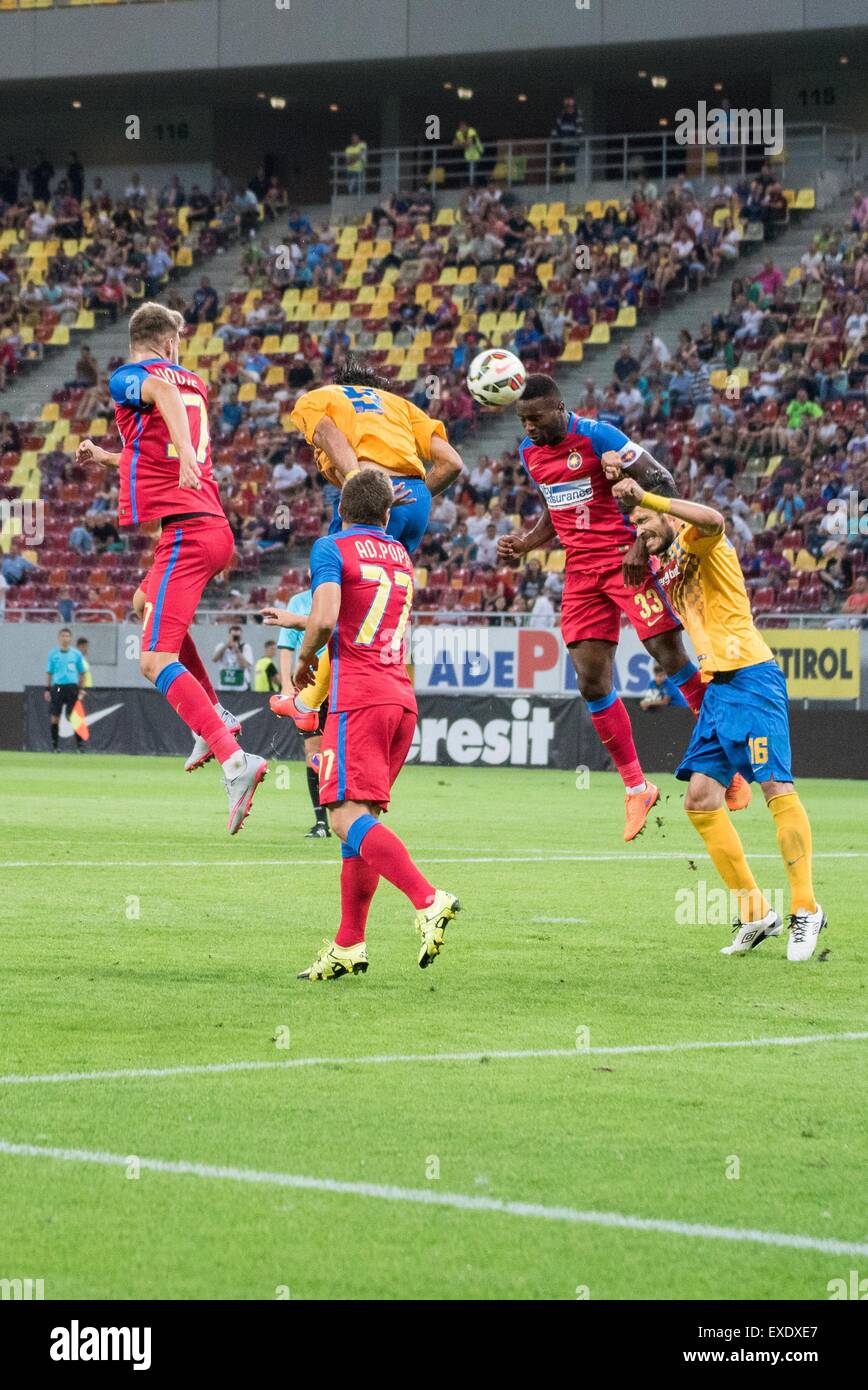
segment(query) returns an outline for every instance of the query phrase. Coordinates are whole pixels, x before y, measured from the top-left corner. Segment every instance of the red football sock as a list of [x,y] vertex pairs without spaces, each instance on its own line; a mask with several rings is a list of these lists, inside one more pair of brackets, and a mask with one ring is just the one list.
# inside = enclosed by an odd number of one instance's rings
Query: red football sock
[[677,686],[694,715],[698,715],[704,696],[706,687],[697,669],[687,680]]
[[241,750],[239,745],[227,728],[205,691],[199,683],[180,662],[174,662],[162,670],[154,683],[194,734],[203,735],[216,759],[222,763]]
[[594,710],[589,706],[592,721],[601,741],[611,757],[626,787],[639,787],[645,780],[635,747],[630,719],[622,700],[618,697],[604,709]]
[[366,832],[359,848],[360,855],[370,866],[406,895],[417,910],[431,905],[437,891],[423,876],[413,862],[403,842],[390,830],[378,822]]
[[187,631],[182,642],[179,653],[179,660],[199,683],[214,705],[218,704],[218,698],[207,671],[189,632]]
[[359,856],[342,859],[341,886],[341,901],[342,911],[340,927],[335,939],[338,946],[349,947],[364,940],[368,911],[381,874]]

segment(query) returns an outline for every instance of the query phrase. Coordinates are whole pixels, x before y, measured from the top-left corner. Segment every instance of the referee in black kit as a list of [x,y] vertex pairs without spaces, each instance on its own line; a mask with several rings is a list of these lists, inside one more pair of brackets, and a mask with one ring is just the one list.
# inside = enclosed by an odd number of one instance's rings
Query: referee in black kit
[[[87,671],[87,665],[80,651],[72,648],[72,635],[69,628],[62,628],[58,635],[58,645],[51,650],[47,659],[45,700],[50,704],[52,746],[54,752],[59,752],[59,724],[61,712],[65,712],[68,720],[72,714],[74,706],[79,699]],[[78,751],[84,752],[85,743],[77,731],[75,735]]]

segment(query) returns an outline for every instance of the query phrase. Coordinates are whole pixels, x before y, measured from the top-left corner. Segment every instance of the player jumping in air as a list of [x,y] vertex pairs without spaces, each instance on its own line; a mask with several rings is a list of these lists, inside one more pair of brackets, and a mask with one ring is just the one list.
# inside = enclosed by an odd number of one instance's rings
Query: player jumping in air
[[415,865],[402,841],[377,819],[389,806],[391,789],[409,751],[418,716],[415,695],[405,667],[404,636],[413,600],[413,567],[405,547],[390,537],[387,526],[394,497],[391,481],[380,469],[363,469],[345,483],[340,502],[341,532],[315,541],[311,556],[312,607],[295,671],[295,689],[303,689],[311,677],[318,650],[327,642],[331,656],[329,706],[321,753],[320,800],[330,811],[332,828],[342,842],[341,921],[338,934],[298,978],[320,981],[367,970],[366,923],[370,904],[381,876],[401,890],[414,906],[421,943],[418,964],[425,969],[443,947],[445,927],[461,907],[456,897],[430,883]]
[[183,316],[157,303],[144,303],[130,318],[130,361],[113,372],[109,385],[123,447],[121,455],[111,455],[85,439],[79,447],[77,460],[119,466],[119,526],[132,527],[158,520],[162,528],[151,567],[136,597],[144,602],[140,669],[165,697],[197,738],[187,769],[201,765],[212,755],[220,761],[229,801],[229,834],[237,833],[249,812],[256,789],[268,770],[264,759],[244,753],[234,738],[241,726],[218,702],[188,631],[205,586],[231,561],[234,542],[212,473],[208,420],[208,388],[198,375],[177,365]]
[[[444,424],[427,416],[411,402],[390,390],[390,383],[350,355],[336,373],[334,383],[303,394],[297,401],[290,418],[314,449],[317,466],[329,482],[339,487],[360,470],[376,468],[395,485],[392,510],[388,522],[388,535],[400,541],[410,555],[418,547],[427,526],[432,498],[450,486],[461,472],[462,460],[447,440]],[[270,702],[275,712],[292,717],[303,732],[317,729],[318,711],[329,687],[329,660],[325,657],[319,662],[315,682],[292,700],[277,697]],[[336,503],[330,534],[340,531],[341,523]],[[423,459],[431,462],[427,471]]]
[[[562,601],[561,630],[594,725],[625,785],[625,841],[631,841],[644,829],[649,812],[660,796],[659,789],[645,778],[635,748],[629,716],[614,687],[614,660],[622,613],[627,615],[647,650],[678,687],[694,714],[699,713],[704,691],[697,667],[688,659],[681,638],[681,627],[649,569],[646,552],[612,496],[612,481],[626,470],[646,488],[674,495],[675,485],[669,473],[615,426],[568,412],[553,378],[537,373],[530,374],[516,410],[527,435],[518,448],[523,465],[542,495],[543,513],[528,533],[503,536],[497,544],[500,558],[513,561],[557,537],[566,552],[565,584]],[[731,810],[749,804],[751,790],[739,779],[726,792]]]
[[648,492],[633,477],[617,482],[612,493],[627,509],[649,554],[659,558],[658,579],[682,619],[695,647],[707,690],[689,745],[675,775],[689,783],[684,808],[706,845],[711,860],[738,903],[733,940],[723,954],[743,954],[780,932],[783,924],[762,895],[746,860],[740,839],[726,812],[723,792],[734,771],[760,784],[772,816],[792,895],[787,956],[790,961],[809,960],[827,920],[814,895],[812,880],[812,837],[810,823],[792,781],[786,680],[754,623],[737,554],[725,535],[723,515],[708,506]]

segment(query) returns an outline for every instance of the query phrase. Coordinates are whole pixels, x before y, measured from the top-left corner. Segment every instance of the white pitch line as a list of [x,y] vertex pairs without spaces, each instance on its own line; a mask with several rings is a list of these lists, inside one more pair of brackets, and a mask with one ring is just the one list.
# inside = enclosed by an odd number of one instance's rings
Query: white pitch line
[[531,919],[534,924],[589,924],[590,920],[576,917],[561,917],[537,916]]
[[[187,868],[191,869],[271,867],[333,867],[340,861],[335,857],[313,859],[269,858],[192,860],[42,860],[0,861],[0,869],[32,868],[70,869],[75,868]],[[589,854],[573,853],[554,853],[545,855],[428,857],[419,855],[416,862],[428,864],[510,864],[570,862],[587,863],[615,862],[624,864],[660,861],[707,860],[709,856],[699,851],[685,850],[653,853],[630,852]],[[813,853],[813,860],[843,860],[868,858],[868,851],[822,851]],[[751,853],[751,860],[780,861],[778,853]]]
[[[546,1221],[679,1236],[805,1250],[827,1254],[868,1257],[868,1245],[832,1238],[631,1216],[613,1212],[594,1211],[424,1189],[307,1176],[177,1160],[138,1158],[139,1170],[174,1175],[377,1199],[391,1202],[540,1219]],[[0,1140],[0,1154],[119,1168],[127,1168],[130,1157],[101,1151],[45,1147]]]
[[489,1050],[446,1053],[373,1055],[354,1057],[311,1057],[183,1065],[158,1068],[125,1068],[110,1070],[23,1075],[19,1074],[0,1075],[0,1085],[54,1084],[71,1082],[128,1079],[161,1079],[166,1077],[264,1071],[275,1071],[324,1066],[361,1066],[439,1062],[469,1062],[550,1058],[575,1058],[588,1055],[601,1056],[661,1054],[689,1051],[746,1049],[773,1046],[795,1046],[868,1040],[868,1031],[796,1036],[766,1037],[738,1040],[687,1041],[663,1044],[644,1044],[555,1049]]

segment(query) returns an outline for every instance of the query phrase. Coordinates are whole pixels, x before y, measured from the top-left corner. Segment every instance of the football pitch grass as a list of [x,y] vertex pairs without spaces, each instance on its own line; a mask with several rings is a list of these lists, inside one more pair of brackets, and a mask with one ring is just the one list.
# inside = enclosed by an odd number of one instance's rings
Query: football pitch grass
[[[501,769],[405,768],[389,820],[435,883],[459,894],[463,909],[433,967],[419,971],[412,909],[395,889],[381,885],[369,916],[369,973],[321,986],[295,980],[339,921],[339,843],[303,840],[311,814],[301,764],[274,765],[240,837],[227,837],[225,796],[213,766],[187,777],[174,759],[2,754],[2,1034],[0,1056],[0,1278],[44,1279],[45,1299],[643,1299],[828,1299],[827,1283],[868,1269],[864,1167],[868,1109],[864,790],[857,782],[805,781],[800,788],[814,826],[817,892],[831,922],[809,964],[788,964],[784,936],[739,959],[720,956],[729,927],[685,918],[715,915],[717,879],[681,809],[681,787],[664,776],[661,814],[633,846],[622,844],[622,791],[614,775],[594,773],[581,791],[571,773]],[[736,821],[762,887],[785,887],[770,817],[759,797]]]

